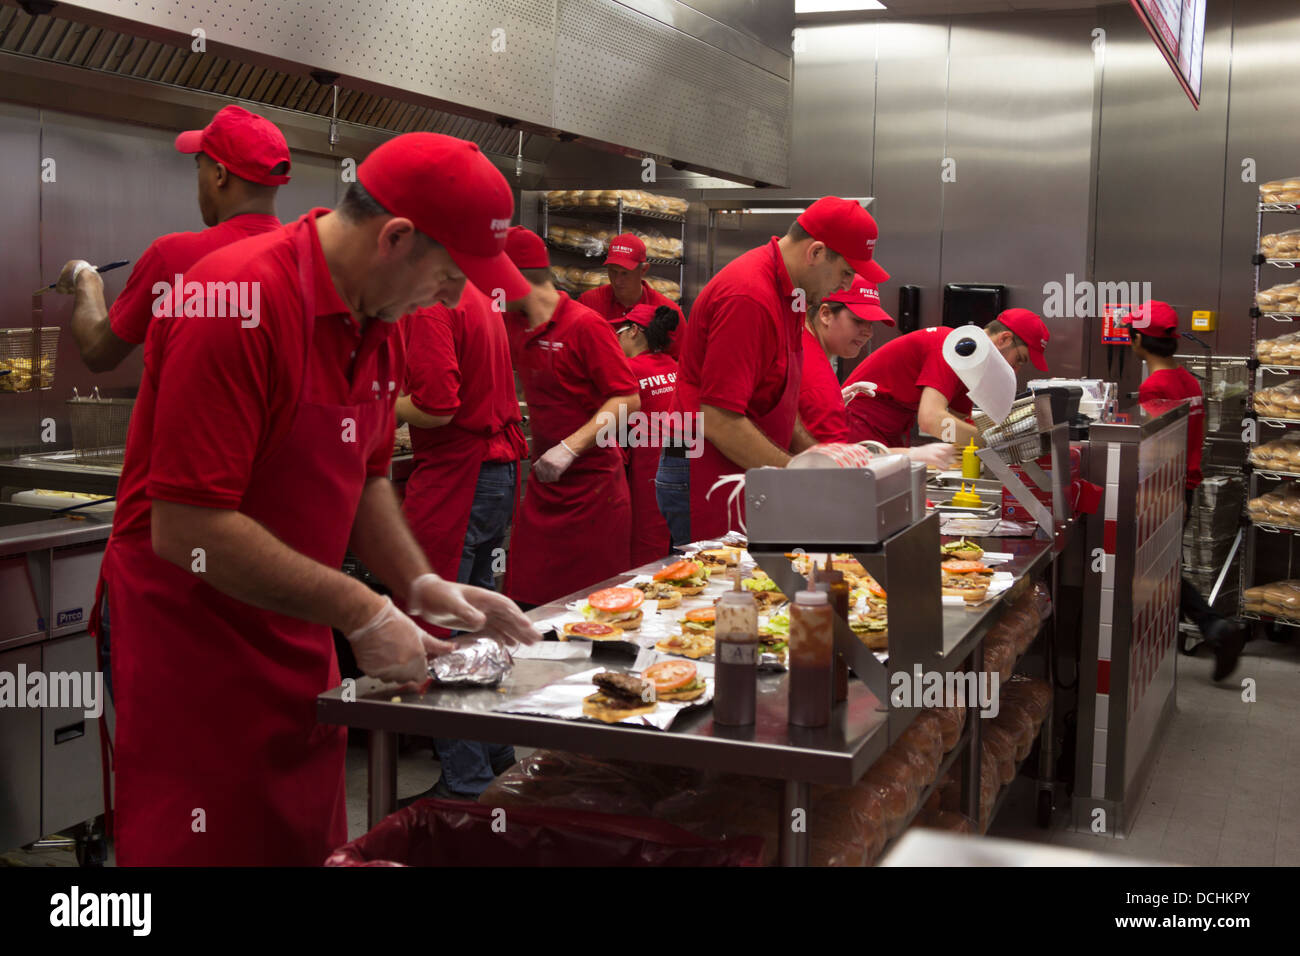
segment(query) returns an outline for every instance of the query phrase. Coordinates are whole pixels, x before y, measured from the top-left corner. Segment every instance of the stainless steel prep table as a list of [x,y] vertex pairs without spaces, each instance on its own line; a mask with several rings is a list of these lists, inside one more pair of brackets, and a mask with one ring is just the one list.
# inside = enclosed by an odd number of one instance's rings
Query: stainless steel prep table
[[[397,733],[431,737],[449,737],[574,751],[596,756],[769,777],[786,781],[781,808],[783,821],[797,808],[807,808],[809,784],[853,785],[888,746],[888,712],[864,686],[851,680],[848,700],[834,708],[830,727],[817,729],[791,727],[786,720],[785,674],[760,674],[756,724],[747,728],[715,727],[709,707],[683,713],[668,731],[494,712],[503,700],[520,698],[563,677],[604,663],[629,668],[634,658],[628,647],[596,644],[590,661],[517,661],[510,677],[497,689],[444,689],[394,695],[394,685],[366,678],[357,681],[353,700],[344,700],[344,687],[335,688],[317,697],[319,721],[369,730],[369,824],[373,826],[396,809]],[[973,651],[996,616],[1000,600],[977,609],[943,607],[945,661],[958,662]],[[1019,577],[1039,572],[1058,553],[1067,535],[1063,532],[1054,541],[1000,538],[983,540],[988,549],[1014,553],[1013,562],[999,567]],[[540,620],[563,613],[565,604],[598,588],[623,584],[636,573],[652,572],[667,563],[667,559],[622,574],[529,612],[530,619]],[[782,826],[781,861],[785,866],[807,861],[808,831],[792,834]]]

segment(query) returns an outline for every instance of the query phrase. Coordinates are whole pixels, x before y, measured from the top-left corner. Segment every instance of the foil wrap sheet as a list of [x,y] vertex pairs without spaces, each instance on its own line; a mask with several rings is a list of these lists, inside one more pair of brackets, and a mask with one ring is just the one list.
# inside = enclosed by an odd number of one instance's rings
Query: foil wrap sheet
[[436,683],[443,685],[492,685],[498,683],[510,674],[513,667],[513,659],[504,646],[492,638],[482,637],[463,644],[457,650],[437,658],[429,665],[429,673]]

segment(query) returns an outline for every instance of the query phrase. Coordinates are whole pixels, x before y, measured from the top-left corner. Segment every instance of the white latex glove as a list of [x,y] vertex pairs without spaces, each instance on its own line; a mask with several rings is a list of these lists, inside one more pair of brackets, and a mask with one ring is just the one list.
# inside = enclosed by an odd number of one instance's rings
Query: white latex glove
[[77,279],[82,271],[89,269],[93,271],[95,267],[84,259],[73,259],[64,264],[55,291],[64,294],[71,294],[75,292]]
[[409,588],[409,611],[438,626],[469,632],[486,631],[483,635],[497,639],[507,646],[536,643],[541,637],[513,600],[491,590],[448,581],[431,572],[415,579]]
[[907,453],[911,461],[921,463],[944,470],[949,468],[955,460],[958,454],[953,445],[941,442],[936,442],[923,445],[910,447]]
[[561,441],[546,451],[532,467],[540,481],[549,483],[558,480],[578,456],[569,449],[565,443]]
[[428,678],[428,658],[449,652],[455,648],[452,643],[435,639],[395,606],[390,598],[385,598],[384,607],[364,626],[346,635],[360,669],[369,676],[386,681],[405,682],[420,682]]
[[850,403],[853,399],[860,396],[875,397],[876,383],[863,381],[850,384],[842,389],[842,394],[843,400],[846,405]]

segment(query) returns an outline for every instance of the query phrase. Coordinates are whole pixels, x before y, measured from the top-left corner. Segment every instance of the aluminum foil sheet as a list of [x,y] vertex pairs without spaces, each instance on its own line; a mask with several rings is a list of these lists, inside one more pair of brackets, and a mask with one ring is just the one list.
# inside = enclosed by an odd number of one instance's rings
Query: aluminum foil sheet
[[430,664],[429,672],[434,681],[443,685],[492,685],[498,683],[510,674],[513,667],[513,659],[504,646],[494,639],[485,637],[476,639],[464,644],[457,650],[437,658]]
[[[598,691],[592,681],[595,674],[613,668],[593,668],[570,676],[523,697],[504,703],[493,709],[497,712],[536,715],[571,720],[579,720],[597,723],[602,722],[584,715],[582,705],[584,698]],[[712,665],[697,665],[698,676],[705,681],[707,688],[703,696],[693,701],[658,701],[652,713],[628,718],[617,723],[666,730],[681,711],[711,703],[714,688]]]

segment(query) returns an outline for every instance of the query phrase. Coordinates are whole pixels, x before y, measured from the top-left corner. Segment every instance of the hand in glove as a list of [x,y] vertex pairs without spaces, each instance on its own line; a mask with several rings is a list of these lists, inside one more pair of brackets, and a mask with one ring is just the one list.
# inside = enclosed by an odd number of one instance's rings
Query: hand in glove
[[847,405],[855,398],[860,396],[875,397],[876,393],[876,383],[863,381],[850,384],[842,389],[843,402]]
[[65,263],[56,286],[56,291],[62,294],[71,294],[75,292],[77,280],[81,272],[89,270],[98,278],[98,273],[94,271],[95,267],[84,259],[73,259]]
[[568,448],[568,446],[562,441],[546,451],[532,467],[540,481],[549,483],[558,480],[561,476],[578,456]]
[[514,602],[505,596],[483,588],[447,581],[432,573],[427,573],[415,579],[410,587],[409,604],[411,614],[420,616],[434,625],[467,632],[487,631],[486,635],[499,639],[508,646],[536,643],[541,636]]
[[940,442],[935,442],[908,448],[908,457],[914,462],[918,462],[944,470],[948,469],[953,463],[957,456],[957,451],[951,444]]
[[359,668],[367,675],[381,680],[399,682],[420,682],[428,678],[428,658],[449,652],[455,648],[452,643],[435,639],[395,606],[389,598],[385,598],[383,608],[366,625],[346,635],[351,646]]

